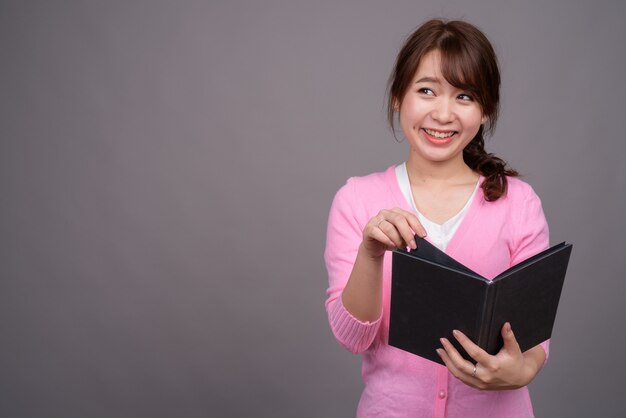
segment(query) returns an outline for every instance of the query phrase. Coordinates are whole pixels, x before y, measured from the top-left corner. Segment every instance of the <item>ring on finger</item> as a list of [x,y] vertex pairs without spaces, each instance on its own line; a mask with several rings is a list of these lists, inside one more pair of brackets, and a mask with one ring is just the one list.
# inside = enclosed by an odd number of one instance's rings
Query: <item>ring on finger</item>
[[475,364],[473,368],[473,370],[471,374],[471,377],[476,377],[477,368],[477,364]]
[[378,222],[376,226],[376,227],[380,228],[380,225],[387,220],[384,218]]

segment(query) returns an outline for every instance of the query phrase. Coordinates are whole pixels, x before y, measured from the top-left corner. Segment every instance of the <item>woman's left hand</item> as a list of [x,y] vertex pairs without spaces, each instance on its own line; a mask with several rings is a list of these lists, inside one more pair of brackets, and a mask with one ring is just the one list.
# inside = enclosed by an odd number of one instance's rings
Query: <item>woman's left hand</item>
[[444,338],[440,339],[444,349],[437,349],[438,353],[452,374],[469,386],[482,390],[496,390],[515,389],[525,386],[532,381],[543,365],[545,360],[545,352],[541,346],[537,346],[527,351],[522,353],[508,322],[503,325],[501,332],[504,342],[503,348],[495,355],[491,355],[472,342],[469,338],[459,331],[453,331],[453,335],[465,350],[477,363],[476,365],[464,359],[449,341]]

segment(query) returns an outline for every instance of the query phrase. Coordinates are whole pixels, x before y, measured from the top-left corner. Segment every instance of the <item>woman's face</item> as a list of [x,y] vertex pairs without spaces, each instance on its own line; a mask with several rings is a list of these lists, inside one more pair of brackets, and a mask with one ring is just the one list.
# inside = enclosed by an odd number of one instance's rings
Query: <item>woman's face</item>
[[401,127],[411,147],[411,157],[436,162],[451,161],[457,159],[462,160],[462,152],[465,147],[476,135],[481,125],[486,122],[481,107],[468,92],[458,89],[447,82],[441,72],[439,51],[435,50],[426,54],[421,60],[414,78],[399,107],[399,118]]

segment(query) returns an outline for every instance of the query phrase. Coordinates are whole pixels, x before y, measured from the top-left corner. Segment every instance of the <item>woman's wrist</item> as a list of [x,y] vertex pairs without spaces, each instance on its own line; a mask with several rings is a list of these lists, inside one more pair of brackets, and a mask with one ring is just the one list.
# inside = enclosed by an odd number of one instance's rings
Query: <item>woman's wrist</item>
[[542,347],[538,346],[534,348],[523,353],[522,354],[524,362],[522,369],[522,373],[521,386],[525,386],[529,384],[536,376],[539,372],[545,360],[545,353]]
[[365,260],[369,262],[376,263],[380,263],[384,259],[384,255],[387,250],[386,248],[381,248],[380,243],[373,242],[368,244],[364,239],[359,246],[357,254],[357,258],[360,256]]

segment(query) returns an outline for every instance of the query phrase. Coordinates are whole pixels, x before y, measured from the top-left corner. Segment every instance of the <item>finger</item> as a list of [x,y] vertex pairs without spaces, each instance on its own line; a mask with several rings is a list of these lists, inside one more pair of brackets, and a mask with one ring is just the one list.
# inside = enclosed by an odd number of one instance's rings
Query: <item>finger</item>
[[458,368],[458,367],[450,357],[446,350],[441,348],[436,350],[437,354],[438,354],[451,374],[468,385],[476,387],[473,382],[473,378],[462,370]]
[[379,223],[377,229],[383,233],[393,244],[395,248],[406,247],[405,242],[394,223],[387,219],[386,218],[383,222]]
[[369,229],[368,236],[369,238],[379,242],[386,246],[389,249],[393,249],[397,248],[396,243],[391,239],[377,226],[373,226],[373,227]]
[[477,362],[483,364],[491,364],[492,360],[492,356],[485,351],[468,338],[465,334],[458,330],[453,330],[453,334],[455,338],[461,345],[466,352],[471,357]]
[[445,338],[441,338],[440,340],[443,347],[446,353],[452,364],[454,364],[455,368],[466,374],[470,375],[472,373],[474,365],[470,362],[466,360],[462,356],[449,340]]
[[417,247],[415,240],[415,233],[411,227],[407,217],[408,213],[403,212],[397,212],[400,210],[396,209],[391,211],[392,212],[386,215],[389,222],[395,227],[402,239],[406,246],[412,249],[416,249]]
[[501,330],[501,334],[503,338],[504,342],[504,347],[502,347],[508,351],[522,352],[519,345],[512,330],[510,323],[506,322],[503,326]]
[[411,228],[407,219],[404,214],[392,213],[386,216],[389,217],[388,221],[395,228],[406,247],[413,249],[417,249],[417,245],[415,242],[415,234]]
[[422,238],[426,237],[427,233],[425,229],[415,214],[401,209],[397,208],[397,210],[405,214],[405,217],[410,227],[414,232],[417,235]]
[[455,377],[457,377],[461,376],[461,372],[460,371],[456,365],[452,360],[446,350],[440,348],[436,350],[436,351],[446,366]]

